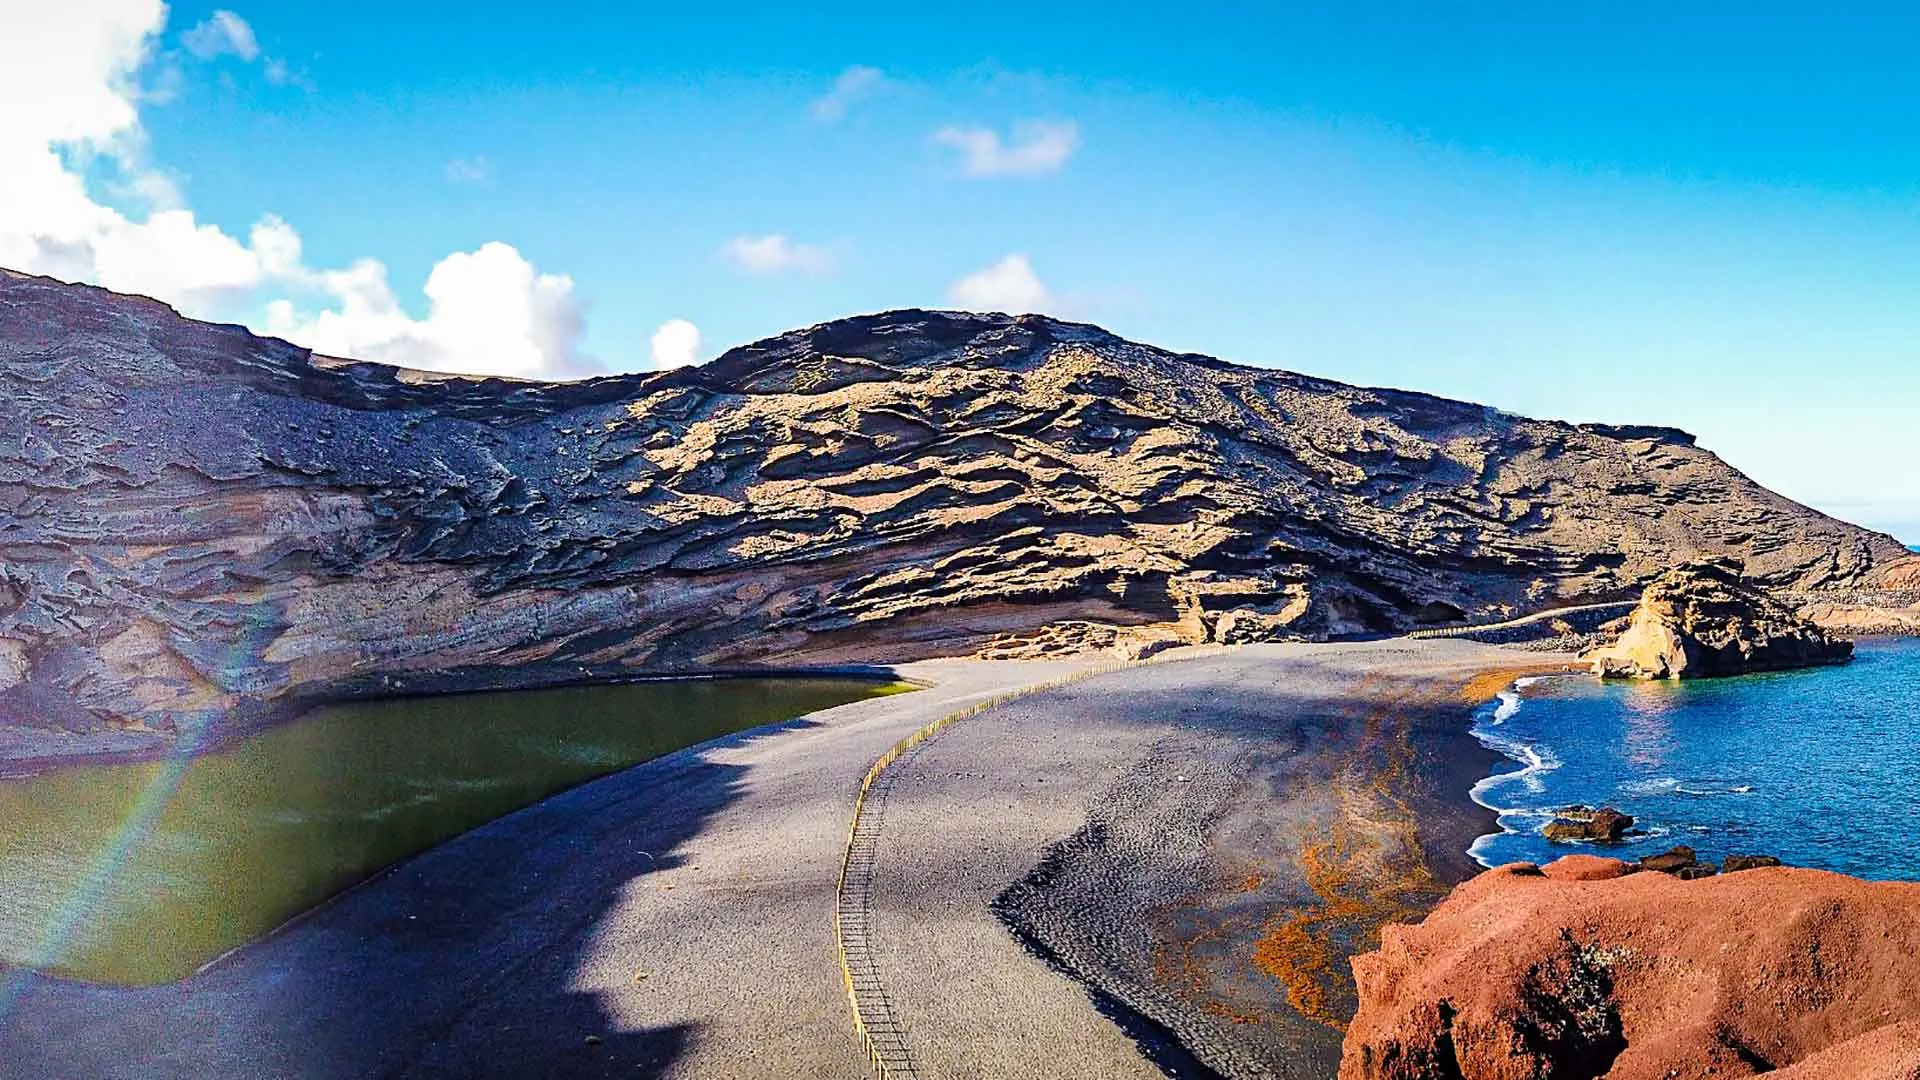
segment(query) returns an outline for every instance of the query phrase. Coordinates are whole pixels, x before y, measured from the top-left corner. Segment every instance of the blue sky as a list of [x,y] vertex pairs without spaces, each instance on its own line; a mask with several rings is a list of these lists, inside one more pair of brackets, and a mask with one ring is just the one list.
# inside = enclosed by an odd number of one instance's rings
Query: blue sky
[[[154,205],[129,176],[165,177],[168,204],[241,241],[268,214],[298,235],[300,270],[236,272],[234,288],[178,287],[182,307],[405,361],[402,343],[482,341],[452,324],[459,312],[511,307],[475,299],[435,322],[421,287],[450,254],[500,244],[445,285],[564,274],[529,286],[527,349],[501,360],[501,370],[639,369],[654,363],[653,336],[671,322],[697,357],[795,326],[890,307],[1015,300],[1157,344],[1361,382],[1424,389],[1544,417],[1674,424],[1784,493],[1920,543],[1920,476],[1909,447],[1920,381],[1920,67],[1910,60],[1920,16],[1894,9],[1815,17],[1809,5],[1598,5],[1581,12],[1515,4],[1374,6],[1344,10],[1194,4],[1152,13],[1120,5],[806,6],[607,4],[523,6],[231,3],[242,37],[208,5],[183,3],[160,15],[123,0],[147,29],[131,81],[137,121],[95,141],[120,147],[85,169],[93,196],[137,224]],[[365,279],[339,276],[362,259],[379,260],[395,311],[347,309]],[[821,106],[840,78],[857,91]]]

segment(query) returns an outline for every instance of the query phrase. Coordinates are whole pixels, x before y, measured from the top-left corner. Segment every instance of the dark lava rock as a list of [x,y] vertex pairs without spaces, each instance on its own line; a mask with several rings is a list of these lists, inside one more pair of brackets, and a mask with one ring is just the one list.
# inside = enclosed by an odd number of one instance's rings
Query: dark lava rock
[[1782,862],[1779,858],[1768,855],[1741,855],[1735,854],[1726,856],[1722,866],[1722,873],[1732,873],[1744,870],[1783,866]]
[[1558,842],[1618,842],[1635,821],[1633,817],[1612,808],[1569,807],[1559,811],[1556,819],[1547,825],[1543,832],[1547,839]]
[[1642,857],[1639,862],[1643,870],[1675,874],[1684,869],[1697,864],[1696,852],[1688,846],[1679,845],[1660,855]]

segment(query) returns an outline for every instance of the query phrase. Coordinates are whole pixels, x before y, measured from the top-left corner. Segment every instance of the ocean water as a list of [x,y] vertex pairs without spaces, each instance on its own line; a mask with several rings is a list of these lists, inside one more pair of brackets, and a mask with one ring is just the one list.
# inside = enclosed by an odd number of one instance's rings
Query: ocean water
[[[1485,866],[1518,861],[1544,862],[1577,850],[1631,859],[1685,843],[1714,863],[1730,853],[1776,855],[1790,864],[1832,870],[1874,879],[1920,880],[1920,640],[1862,642],[1853,663],[1842,667],[1680,683],[1604,683],[1585,675],[1524,680],[1474,717],[1475,736],[1512,760],[1474,788],[1474,799],[1499,813],[1502,832],[1480,838],[1470,851]],[[1637,825],[1622,844],[1570,844],[1547,842],[1540,833],[1557,808],[1573,804],[1612,806],[1635,816]]]

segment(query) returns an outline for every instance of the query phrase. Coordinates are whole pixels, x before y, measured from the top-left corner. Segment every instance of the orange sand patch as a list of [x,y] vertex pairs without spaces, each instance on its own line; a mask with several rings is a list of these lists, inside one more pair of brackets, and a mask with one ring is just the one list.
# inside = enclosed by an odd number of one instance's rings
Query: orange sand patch
[[1363,736],[1334,774],[1333,788],[1338,807],[1321,837],[1302,844],[1299,860],[1304,879],[1318,901],[1284,910],[1273,918],[1252,952],[1253,965],[1285,985],[1289,1002],[1301,1015],[1337,1030],[1344,1030],[1355,993],[1347,958],[1377,946],[1382,925],[1418,919],[1447,893],[1428,866],[1419,841],[1416,817],[1404,794],[1410,790],[1415,750],[1411,740],[1412,717],[1418,710],[1443,706],[1454,700],[1473,706],[1492,699],[1522,676],[1568,670],[1564,662],[1510,666],[1477,674],[1450,693],[1443,687],[1412,685],[1387,686],[1372,678],[1361,683],[1356,697],[1375,700],[1366,717]]
[[1537,675],[1564,673],[1575,669],[1564,663],[1553,663],[1495,669],[1475,675],[1461,687],[1460,696],[1467,705],[1479,705],[1492,700],[1520,678]]

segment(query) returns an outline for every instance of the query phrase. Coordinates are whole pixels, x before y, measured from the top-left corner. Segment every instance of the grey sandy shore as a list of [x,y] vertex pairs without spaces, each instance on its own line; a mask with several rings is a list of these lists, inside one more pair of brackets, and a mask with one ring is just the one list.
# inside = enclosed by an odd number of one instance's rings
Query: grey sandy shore
[[[876,934],[888,991],[923,1077],[1102,1077],[1161,1075],[1141,1057],[1113,1054],[1078,1030],[1079,1010],[1059,1010],[1057,988],[1032,973],[1039,952],[1140,1026],[1181,1043],[1163,1064],[1176,1076],[1331,1077],[1337,1067],[1341,1032],[1323,1020],[1344,1018],[1351,1006],[1346,961],[1380,922],[1416,916],[1474,869],[1464,849],[1494,821],[1465,795],[1493,761],[1468,735],[1466,685],[1476,675],[1565,660],[1466,643],[1397,641],[1361,644],[1258,646],[1100,677],[1023,698],[958,725],[898,764],[877,861]],[[1269,963],[1255,962],[1266,939],[1297,940],[1306,951],[1269,948]],[[1318,844],[1313,871],[1303,865],[1303,848]]]
[[[1454,641],[1251,647],[1104,673],[973,715],[895,765],[875,874],[875,948],[922,1076],[1156,1076],[1137,1044],[1096,1008],[1087,988],[1188,1041],[1201,1060],[1236,1075],[1323,1076],[1338,1033],[1300,1014],[1319,978],[1337,1009],[1338,981],[1313,968],[1283,977],[1250,966],[1248,951],[1280,930],[1350,952],[1351,928],[1315,918],[1328,877],[1301,871],[1305,845],[1326,834],[1348,880],[1381,885],[1379,911],[1400,911],[1468,871],[1462,849],[1488,822],[1464,793],[1490,762],[1467,738],[1457,685],[1478,670],[1538,664],[1543,658]],[[899,668],[931,689],[848,705],[669,756],[574,790],[463,836],[374,879],[274,936],[170,987],[126,991],[0,971],[0,1077],[488,1077],[549,1076],[861,1077],[871,1073],[849,1023],[830,921],[835,882],[858,780],[874,757],[922,723],[988,697],[1086,668],[1087,664],[937,661]]]

